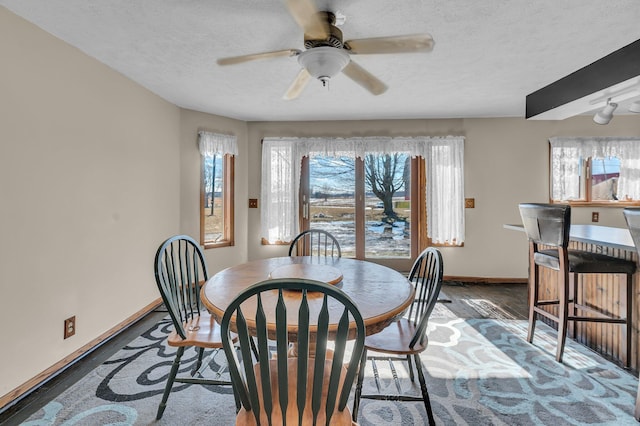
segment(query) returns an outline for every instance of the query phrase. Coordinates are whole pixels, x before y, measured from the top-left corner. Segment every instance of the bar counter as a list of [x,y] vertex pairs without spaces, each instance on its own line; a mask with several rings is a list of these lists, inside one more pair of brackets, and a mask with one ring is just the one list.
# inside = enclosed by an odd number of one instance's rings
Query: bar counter
[[[632,303],[632,322],[634,326],[632,330],[632,350],[630,367],[636,374],[640,369],[640,336],[638,332],[638,312],[640,312],[640,296],[638,292],[640,284],[640,273],[636,272],[633,278],[633,300],[626,301],[625,292],[620,290],[626,288],[626,275],[598,274],[579,274],[579,288],[586,304],[616,315],[625,314],[627,303]],[[637,252],[628,229],[586,224],[572,224],[570,230],[570,241],[569,248],[600,253],[637,262]],[[575,340],[581,343],[622,366],[620,325],[614,324],[577,322],[574,327],[575,331]],[[540,291],[546,292],[545,298],[556,298],[556,272],[543,268],[540,279]],[[504,228],[524,232],[524,225],[504,225]]]

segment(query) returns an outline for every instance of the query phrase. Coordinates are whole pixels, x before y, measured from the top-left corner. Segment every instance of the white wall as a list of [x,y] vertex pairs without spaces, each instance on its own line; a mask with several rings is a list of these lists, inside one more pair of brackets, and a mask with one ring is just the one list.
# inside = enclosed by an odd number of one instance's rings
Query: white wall
[[[0,397],[22,384],[159,298],[153,275],[153,254],[165,236],[178,232],[180,223],[180,184],[179,163],[180,110],[112,70],[0,7],[0,222],[0,314],[2,350],[0,354]],[[63,341],[63,320],[73,315],[77,318],[77,335]]]

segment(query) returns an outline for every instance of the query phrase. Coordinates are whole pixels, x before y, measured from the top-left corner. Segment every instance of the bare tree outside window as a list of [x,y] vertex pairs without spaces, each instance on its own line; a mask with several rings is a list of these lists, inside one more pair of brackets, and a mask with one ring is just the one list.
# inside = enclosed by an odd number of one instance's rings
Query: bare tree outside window
[[334,157],[322,155],[311,155],[309,159],[310,217],[311,227],[325,230],[335,235],[340,240],[343,256],[348,257],[355,255],[355,203],[356,183],[355,179],[356,161],[363,161],[364,175],[364,216],[360,219],[364,221],[365,233],[364,238],[365,256],[390,258],[410,257],[411,244],[409,223],[411,204],[408,182],[411,178],[410,167],[410,156],[406,153],[367,153],[363,160],[347,157]]
[[398,219],[398,214],[394,209],[393,198],[396,193],[405,187],[405,177],[404,168],[406,155],[398,153],[381,155],[377,154],[370,154],[366,155],[365,164],[365,177],[367,186],[376,197],[382,201],[383,205],[383,221],[392,222]]

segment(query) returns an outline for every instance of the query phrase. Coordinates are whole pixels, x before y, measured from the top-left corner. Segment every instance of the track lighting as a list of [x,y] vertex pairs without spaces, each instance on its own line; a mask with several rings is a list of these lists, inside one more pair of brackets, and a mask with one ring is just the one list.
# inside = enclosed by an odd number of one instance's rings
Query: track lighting
[[595,114],[593,119],[595,123],[599,124],[604,125],[608,124],[611,120],[613,116],[613,113],[619,104],[608,101],[606,106],[600,111]]

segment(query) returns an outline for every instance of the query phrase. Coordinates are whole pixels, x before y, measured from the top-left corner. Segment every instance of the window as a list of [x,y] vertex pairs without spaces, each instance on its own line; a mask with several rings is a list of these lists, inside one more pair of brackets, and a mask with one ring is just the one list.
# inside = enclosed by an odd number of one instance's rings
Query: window
[[554,138],[550,139],[550,198],[552,202],[566,202],[576,205],[636,205],[640,204],[640,139],[630,138]]
[[200,240],[205,249],[209,248],[234,245],[234,161],[237,150],[236,137],[201,131],[199,135],[199,145],[201,156],[201,186],[200,209]]
[[363,138],[266,138],[263,142],[261,223],[263,244],[285,244],[302,229],[321,228],[335,234],[342,233],[341,246],[344,256],[360,258],[412,258],[419,248],[429,244],[462,245],[464,238],[463,137]]
[[[409,259],[417,254],[418,243],[412,244],[412,239],[420,237],[411,233],[412,214],[411,195],[411,155],[402,152],[386,153],[366,152],[364,159],[346,155],[332,156],[317,152],[312,152],[303,158],[303,164],[301,180],[302,222],[302,229],[313,228],[327,230],[340,240],[342,255],[346,257],[374,259]],[[364,176],[358,180],[356,176]]]

